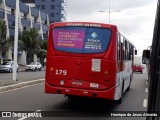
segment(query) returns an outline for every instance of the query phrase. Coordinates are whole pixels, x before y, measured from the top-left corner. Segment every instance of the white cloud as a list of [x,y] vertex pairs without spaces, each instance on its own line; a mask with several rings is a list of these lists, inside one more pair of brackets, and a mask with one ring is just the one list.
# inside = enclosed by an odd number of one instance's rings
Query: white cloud
[[[132,1],[126,0],[110,0],[110,10],[112,11],[116,10],[120,10],[120,12],[112,12],[110,15],[110,19],[111,23],[117,25],[120,30],[133,42],[136,47],[140,52],[144,49],[151,45],[152,41],[153,32],[154,22],[155,17],[157,0],[136,0]],[[68,21],[83,21],[104,23],[108,23],[108,19],[109,15],[108,12],[100,12],[98,11],[104,10],[108,10],[109,4],[108,6],[109,0],[82,0],[78,1],[72,0],[68,0]],[[129,34],[131,35],[126,35]]]

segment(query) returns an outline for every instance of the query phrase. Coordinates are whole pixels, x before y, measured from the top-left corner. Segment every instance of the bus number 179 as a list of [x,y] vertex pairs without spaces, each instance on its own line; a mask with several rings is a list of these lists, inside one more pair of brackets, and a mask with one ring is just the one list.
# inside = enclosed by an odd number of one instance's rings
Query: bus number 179
[[57,70],[56,68],[55,73],[57,75],[65,75],[63,76],[67,75],[67,71],[65,70]]

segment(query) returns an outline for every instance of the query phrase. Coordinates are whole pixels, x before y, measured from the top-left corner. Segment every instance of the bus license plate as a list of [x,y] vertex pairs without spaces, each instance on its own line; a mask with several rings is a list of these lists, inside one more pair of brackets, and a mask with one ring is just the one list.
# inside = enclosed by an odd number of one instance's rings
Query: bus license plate
[[90,83],[90,87],[94,88],[98,88],[99,86],[99,84],[94,83]]

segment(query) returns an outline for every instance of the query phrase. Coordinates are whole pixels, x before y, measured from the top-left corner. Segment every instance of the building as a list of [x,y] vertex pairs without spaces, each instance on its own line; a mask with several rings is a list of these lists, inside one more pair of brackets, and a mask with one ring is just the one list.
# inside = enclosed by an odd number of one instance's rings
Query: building
[[22,2],[27,3],[35,3],[35,0],[21,0]]
[[50,23],[55,22],[59,22],[68,20],[67,19],[67,0],[21,0],[24,2],[28,4],[32,4],[33,7],[33,3],[35,3],[35,7],[40,10],[47,13],[49,17]]
[[[27,30],[31,28],[35,28],[39,34],[39,38],[42,39],[46,39],[48,35],[48,29],[49,21],[48,14],[45,13],[35,8],[31,7],[20,1],[19,4],[19,34],[23,33],[22,32],[22,31]],[[15,18],[16,4],[16,0],[0,0],[0,19],[5,21],[6,31],[6,38],[10,38],[14,40],[15,28]],[[26,59],[25,52],[23,51],[19,51],[18,54],[18,63],[21,64],[26,64]],[[13,47],[11,47],[11,48],[7,53],[6,58],[3,58],[4,59],[11,59],[12,61],[13,55]],[[1,58],[3,57],[0,55]]]
[[22,2],[31,7],[35,7],[35,0],[21,0]]

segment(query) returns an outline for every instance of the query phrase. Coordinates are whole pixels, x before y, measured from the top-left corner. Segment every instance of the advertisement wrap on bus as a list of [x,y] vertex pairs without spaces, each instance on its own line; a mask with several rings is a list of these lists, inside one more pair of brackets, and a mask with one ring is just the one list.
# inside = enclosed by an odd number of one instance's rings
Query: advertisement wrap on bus
[[121,103],[123,93],[130,88],[131,83],[133,75],[132,69],[133,65],[134,51],[134,46],[118,31],[117,26],[113,25],[96,23],[78,22],[62,22],[60,23],[54,23],[50,25],[49,36],[48,41],[47,60],[46,67],[45,90],[46,93],[64,94],[65,96],[72,97],[80,96],[87,97],[103,98],[106,99],[115,100]]

